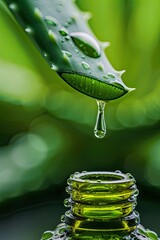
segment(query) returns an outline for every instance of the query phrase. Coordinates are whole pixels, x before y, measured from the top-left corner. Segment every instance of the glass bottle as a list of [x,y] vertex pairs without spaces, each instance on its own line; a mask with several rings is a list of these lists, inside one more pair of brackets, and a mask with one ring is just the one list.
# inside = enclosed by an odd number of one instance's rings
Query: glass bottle
[[78,240],[76,239],[90,240],[97,239],[95,240],[114,239],[116,240],[121,239],[127,240],[132,239],[138,239],[142,240],[151,239],[159,239],[156,233],[145,229],[140,223],[139,213],[134,210],[137,203],[137,199],[138,191],[135,183],[135,179],[129,174],[124,174],[119,171],[111,172],[85,172],[72,174],[67,182],[68,184],[66,190],[70,195],[70,197],[64,201],[64,205],[69,208],[61,218],[62,223],[58,225],[54,231],[48,231],[43,234],[41,240]]

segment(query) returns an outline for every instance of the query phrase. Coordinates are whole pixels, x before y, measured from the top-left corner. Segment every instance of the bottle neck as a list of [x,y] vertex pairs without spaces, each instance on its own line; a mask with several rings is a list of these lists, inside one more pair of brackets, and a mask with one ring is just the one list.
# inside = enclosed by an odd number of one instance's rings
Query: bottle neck
[[64,203],[66,207],[70,207],[70,210],[66,212],[63,220],[67,226],[70,235],[74,236],[78,236],[78,239],[84,238],[84,236],[91,236],[96,234],[103,236],[111,234],[119,234],[125,235],[130,233],[135,230],[139,222],[139,217],[138,213],[134,211],[136,204],[136,200],[138,193],[135,183],[135,179],[129,174],[123,174],[118,171],[114,172],[88,172],[76,173],[70,176],[66,190],[70,194],[70,198],[66,199]]

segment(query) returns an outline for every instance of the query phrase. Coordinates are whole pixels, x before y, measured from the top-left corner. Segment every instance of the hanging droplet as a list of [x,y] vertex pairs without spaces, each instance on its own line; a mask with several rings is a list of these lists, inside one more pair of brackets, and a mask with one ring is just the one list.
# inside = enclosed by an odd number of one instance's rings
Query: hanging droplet
[[82,65],[84,69],[89,70],[90,69],[90,65],[88,63],[84,62],[82,62]]
[[59,33],[63,36],[67,36],[68,34],[68,30],[63,27],[59,30]]
[[94,38],[87,34],[82,32],[73,32],[75,33],[71,33],[70,35],[73,41],[78,48],[86,55],[93,58],[96,58],[100,57],[101,53],[101,51],[100,47],[98,43]]
[[36,7],[34,10],[34,14],[37,20],[41,20],[43,17],[41,12],[39,8]]
[[46,23],[52,26],[57,26],[58,25],[58,21],[53,17],[49,16],[45,16],[45,18],[44,19]]
[[105,102],[101,101],[97,101],[98,109],[97,118],[95,127],[94,131],[94,135],[98,138],[103,138],[105,136],[106,132],[105,115],[104,117]]

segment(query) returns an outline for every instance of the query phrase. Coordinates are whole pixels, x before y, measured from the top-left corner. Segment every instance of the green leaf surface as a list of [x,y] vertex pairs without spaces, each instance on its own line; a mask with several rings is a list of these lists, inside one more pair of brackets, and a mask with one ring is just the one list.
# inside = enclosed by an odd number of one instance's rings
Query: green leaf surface
[[[22,26],[28,36],[35,42],[37,47],[52,69],[58,72],[62,78],[74,88],[79,91],[94,98],[104,100],[112,100],[121,97],[132,89],[127,88],[121,79],[122,72],[118,72],[112,67],[105,54],[104,49],[104,45],[94,35],[88,26],[86,18],[86,14],[80,11],[72,0],[65,1],[59,0],[54,1],[48,0],[44,2],[43,0],[33,1],[28,0],[24,2],[17,0],[13,2],[9,0],[6,0],[8,7],[12,12],[16,18],[16,19]],[[95,91],[87,91],[90,87],[90,81],[95,82]],[[73,79],[75,75],[78,82],[72,85]],[[110,75],[114,76],[114,81],[111,82]],[[102,97],[99,95],[103,91]]]

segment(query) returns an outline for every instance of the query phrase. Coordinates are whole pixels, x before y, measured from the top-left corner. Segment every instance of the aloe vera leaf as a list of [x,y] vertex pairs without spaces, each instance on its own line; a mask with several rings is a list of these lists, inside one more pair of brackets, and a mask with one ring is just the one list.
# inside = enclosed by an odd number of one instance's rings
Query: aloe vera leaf
[[88,25],[86,18],[86,14],[79,10],[73,0],[46,0],[48,1],[40,0],[25,0],[27,1],[16,0],[13,2],[9,0],[4,0],[14,15],[16,19],[22,26],[28,35],[35,43],[41,53],[53,70],[54,70],[70,85],[77,90],[91,97],[106,101],[115,99],[120,97],[132,90],[124,84],[121,78],[123,71],[117,72],[111,65],[104,52],[104,44],[101,44],[92,33]]

